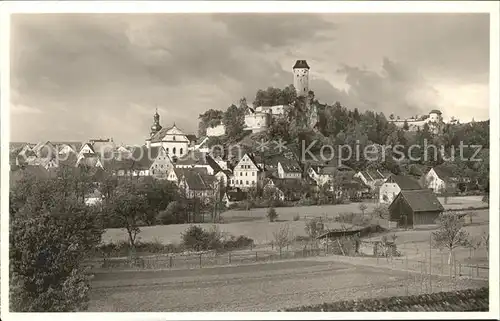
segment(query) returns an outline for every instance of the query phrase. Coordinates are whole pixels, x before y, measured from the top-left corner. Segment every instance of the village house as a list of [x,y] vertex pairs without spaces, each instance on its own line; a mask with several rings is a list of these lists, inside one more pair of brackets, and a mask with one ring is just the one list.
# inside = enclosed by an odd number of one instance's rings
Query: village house
[[90,154],[80,154],[77,159],[76,162],[76,166],[80,166],[95,167],[104,168],[102,163],[98,155],[88,153]]
[[103,199],[103,195],[101,193],[98,189],[94,189],[92,192],[86,195],[84,201],[87,206],[92,206],[97,205],[101,203]]
[[257,187],[263,182],[264,176],[263,170],[259,163],[256,159],[254,155],[250,153],[246,153],[239,161],[234,168],[233,173],[233,177],[230,181],[229,185],[236,188],[247,189],[253,187]]
[[401,191],[402,190],[419,190],[422,188],[418,182],[409,176],[397,175],[391,174],[386,180],[380,187],[379,192],[379,203],[390,204]]
[[225,192],[222,198],[222,202],[226,205],[224,206],[229,207],[234,204],[241,202],[247,199],[247,193],[239,189],[235,190],[230,190]]
[[371,191],[375,191],[378,187],[380,187],[385,180],[390,174],[386,173],[382,173],[381,171],[377,170],[368,170],[364,171],[360,171],[358,172],[353,176],[362,180],[364,184],[365,184],[370,187]]
[[182,178],[189,172],[198,173],[204,176],[208,175],[207,169],[205,168],[179,168],[173,167],[168,171],[167,176],[167,180],[172,182],[178,185]]
[[322,186],[328,183],[333,182],[336,176],[345,173],[352,172],[352,169],[347,166],[340,164],[341,165],[331,164],[322,164],[315,163],[311,164],[306,164],[306,171],[309,177],[316,182],[317,186]]
[[217,181],[214,176],[210,175],[204,175],[197,171],[193,170],[185,170],[182,175],[179,182],[179,187],[184,196],[188,199],[201,199],[206,201],[210,198],[214,197],[217,190],[218,190]]
[[[171,159],[163,147],[150,147],[151,156],[153,160],[149,168],[150,175],[157,179],[166,179],[169,171],[174,167],[174,165]],[[149,165],[149,161],[148,163],[145,165]]]
[[277,174],[278,172],[278,178],[285,179],[301,179],[302,175],[302,170],[299,164],[295,160],[289,159],[282,159],[278,161]]
[[443,165],[432,167],[429,171],[425,176],[425,187],[433,190],[437,194],[443,194],[446,192],[453,192],[457,189],[457,184],[459,180],[454,173],[452,169]]
[[178,158],[175,162],[175,168],[205,168],[209,175],[214,175],[222,170],[218,164],[211,156],[206,153],[201,152],[196,150],[194,151],[190,151],[182,157]]
[[445,210],[434,193],[428,189],[418,189],[414,190],[401,190],[400,192],[389,206],[389,211],[390,221],[396,223],[398,227],[412,228],[418,225],[429,225],[436,224],[437,217]]
[[303,186],[301,181],[293,178],[286,178],[288,179],[280,178],[269,178],[264,186],[263,191],[265,197],[272,197],[278,199],[282,201],[295,201],[300,200],[303,195]]
[[210,150],[208,146],[209,137],[207,136],[204,136],[197,138],[196,141],[191,144],[189,148],[190,151],[194,150],[199,151],[204,153],[208,153]]

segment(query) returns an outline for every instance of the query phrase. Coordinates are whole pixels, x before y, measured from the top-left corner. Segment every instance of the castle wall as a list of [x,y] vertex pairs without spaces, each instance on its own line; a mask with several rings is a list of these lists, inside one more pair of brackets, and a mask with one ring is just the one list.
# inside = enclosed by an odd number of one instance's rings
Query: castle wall
[[206,135],[210,137],[216,137],[223,136],[225,133],[225,126],[222,124],[219,125],[214,127],[208,127],[206,130]]

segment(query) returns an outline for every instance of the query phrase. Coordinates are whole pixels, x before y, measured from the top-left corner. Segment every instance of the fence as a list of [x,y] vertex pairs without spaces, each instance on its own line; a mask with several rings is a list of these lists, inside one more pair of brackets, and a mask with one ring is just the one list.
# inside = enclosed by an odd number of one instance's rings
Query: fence
[[186,269],[245,264],[266,262],[298,258],[304,258],[318,256],[324,256],[328,254],[324,249],[318,248],[305,248],[300,250],[264,251],[246,251],[221,253],[207,252],[201,253],[146,256],[134,258],[100,258],[87,261],[87,265],[95,269],[111,269],[115,270],[135,268],[138,269]]
[[[432,258],[425,252],[417,257],[365,255],[355,256],[339,255],[339,249],[331,244],[318,247],[311,246],[293,250],[287,250],[287,248],[271,250],[248,250],[220,253],[210,252],[183,254],[171,254],[148,256],[133,258],[99,258],[88,262],[95,270],[121,270],[136,269],[145,270],[168,269],[191,269],[211,267],[270,262],[291,259],[318,257],[329,257],[328,260],[349,263],[357,265],[389,268],[408,272],[414,278],[422,280],[434,277],[448,277],[451,281],[458,278],[481,279],[487,279],[489,274],[488,266],[477,264],[472,264],[458,260],[453,256],[449,265],[448,258],[445,252],[438,256],[435,252]],[[432,288],[432,279],[428,285]]]

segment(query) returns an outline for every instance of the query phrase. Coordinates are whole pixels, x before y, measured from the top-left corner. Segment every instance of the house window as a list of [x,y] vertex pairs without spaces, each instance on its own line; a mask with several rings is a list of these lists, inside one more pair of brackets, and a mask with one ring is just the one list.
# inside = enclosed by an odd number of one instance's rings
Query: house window
[[246,184],[247,185],[249,185],[249,181],[247,179]]
[[173,151],[174,156],[176,153],[176,148],[174,146]]
[[243,176],[243,172],[240,172],[240,176]]
[[183,152],[183,148],[180,148],[180,153],[182,156]]
[[247,174],[249,173],[245,172],[245,176],[249,176]]
[[166,148],[166,152],[169,153],[169,148]]
[[252,176],[255,176],[255,172],[252,172]]
[[243,185],[243,181],[241,179],[240,181],[240,185]]
[[176,139],[176,137],[174,135],[173,138],[174,142]]

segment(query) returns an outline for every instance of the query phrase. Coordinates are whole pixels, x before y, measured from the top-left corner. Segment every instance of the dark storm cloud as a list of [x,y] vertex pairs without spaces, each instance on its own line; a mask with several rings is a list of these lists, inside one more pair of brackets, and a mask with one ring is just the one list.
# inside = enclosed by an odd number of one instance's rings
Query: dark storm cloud
[[[187,131],[196,131],[197,115],[211,108],[224,109],[244,96],[251,102],[257,89],[273,86],[284,87],[292,82],[291,67],[296,59],[307,59],[312,64],[311,87],[319,100],[330,103],[338,100],[351,107],[391,112],[395,109],[409,113],[430,108],[436,96],[435,84],[427,82],[426,73],[457,77],[462,82],[481,80],[487,68],[484,58],[489,47],[484,45],[488,23],[484,17],[444,18],[440,25],[438,18],[378,18],[374,17],[346,18],[342,15],[229,14],[82,15],[18,15],[12,17],[11,67],[12,107],[12,136],[14,140],[62,139],[87,139],[98,135],[109,136],[128,142],[140,142],[147,134],[154,108],[159,105],[165,127],[175,122]],[[346,89],[340,89],[333,79],[345,77]],[[368,70],[360,67],[368,62],[373,62]],[[382,56],[377,44],[386,48]]]

